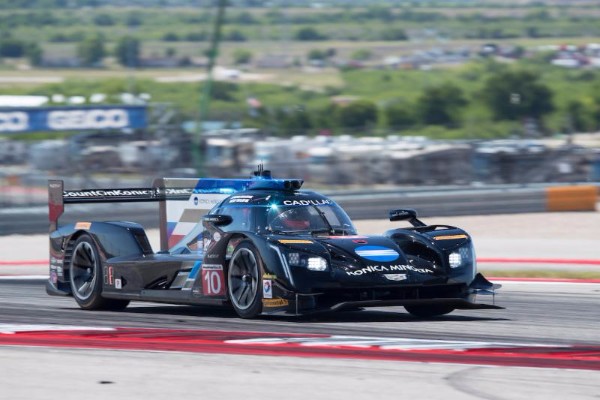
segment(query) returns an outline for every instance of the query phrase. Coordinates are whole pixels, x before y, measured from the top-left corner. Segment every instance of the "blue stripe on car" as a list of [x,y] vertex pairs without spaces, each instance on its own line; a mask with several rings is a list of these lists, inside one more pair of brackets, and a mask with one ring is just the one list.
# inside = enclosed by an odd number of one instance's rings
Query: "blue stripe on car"
[[393,249],[385,247],[379,246],[361,246],[354,249],[356,254],[365,259],[373,261],[384,262],[394,261],[399,257],[399,253]]

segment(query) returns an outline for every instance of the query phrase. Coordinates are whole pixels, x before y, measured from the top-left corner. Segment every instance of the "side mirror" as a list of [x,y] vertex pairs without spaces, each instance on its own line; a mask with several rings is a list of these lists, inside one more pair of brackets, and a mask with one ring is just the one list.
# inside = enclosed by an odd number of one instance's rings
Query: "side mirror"
[[399,209],[395,210],[391,210],[389,214],[389,220],[393,222],[394,221],[399,221],[416,219],[417,218],[417,214],[416,210],[410,209]]
[[427,225],[421,221],[417,218],[417,214],[416,210],[410,209],[398,209],[396,210],[390,210],[389,217],[390,221],[401,221],[406,220],[415,227],[420,227]]
[[229,215],[218,214],[215,214],[211,215],[205,215],[202,219],[204,224],[210,224],[216,226],[225,226],[230,224],[233,220],[231,216]]

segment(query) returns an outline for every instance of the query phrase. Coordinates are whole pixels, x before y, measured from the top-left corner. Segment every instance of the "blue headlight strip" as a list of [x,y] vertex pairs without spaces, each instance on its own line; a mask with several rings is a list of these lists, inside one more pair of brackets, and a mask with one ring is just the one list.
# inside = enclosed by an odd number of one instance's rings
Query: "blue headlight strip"
[[232,194],[236,192],[247,190],[255,180],[251,179],[221,179],[203,178],[199,179],[194,189],[194,194],[203,193],[211,194],[210,193]]

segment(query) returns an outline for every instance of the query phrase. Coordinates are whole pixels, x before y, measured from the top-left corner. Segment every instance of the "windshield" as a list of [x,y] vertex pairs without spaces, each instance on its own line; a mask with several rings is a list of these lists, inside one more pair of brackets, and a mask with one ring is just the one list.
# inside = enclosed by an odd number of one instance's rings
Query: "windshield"
[[318,233],[348,235],[355,235],[356,231],[350,219],[342,209],[334,205],[302,205],[300,206],[269,206],[267,214],[267,225],[266,229],[274,233],[309,233],[313,234]]

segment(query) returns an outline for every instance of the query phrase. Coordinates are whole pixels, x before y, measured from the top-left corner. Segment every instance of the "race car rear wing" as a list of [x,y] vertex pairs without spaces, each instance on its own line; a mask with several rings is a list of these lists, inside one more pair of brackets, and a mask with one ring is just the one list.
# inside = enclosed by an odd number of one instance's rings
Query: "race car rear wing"
[[50,233],[58,229],[58,219],[64,213],[64,204],[94,203],[159,202],[159,208],[161,247],[162,252],[166,250],[189,232],[213,206],[231,194],[248,188],[256,180],[250,179],[214,179],[208,178],[192,179],[170,178],[159,178],[154,180],[152,188],[127,188],[64,190],[64,180],[48,180],[48,187],[49,198],[48,202],[49,210]]

